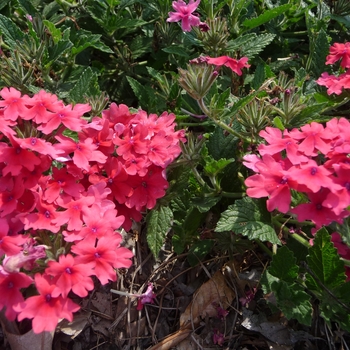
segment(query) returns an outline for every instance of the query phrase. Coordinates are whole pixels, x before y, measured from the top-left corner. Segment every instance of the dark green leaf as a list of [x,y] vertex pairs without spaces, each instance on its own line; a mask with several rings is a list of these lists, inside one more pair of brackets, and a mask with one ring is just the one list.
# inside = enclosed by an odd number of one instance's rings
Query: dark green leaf
[[262,241],[267,241],[276,244],[281,244],[274,229],[271,225],[270,215],[266,209],[266,204],[262,205],[257,201],[248,197],[236,201],[235,204],[229,206],[227,210],[221,214],[221,217],[216,228],[216,232],[233,231],[237,234],[241,234],[248,237],[251,240],[258,239]]
[[255,71],[254,77],[252,82],[251,85],[253,89],[258,90],[261,86],[262,84],[265,80],[265,64],[264,62],[260,62],[257,67]]
[[206,239],[194,243],[189,250],[189,255],[188,253],[187,259],[191,266],[194,266],[198,264],[211,250],[214,244],[214,242],[215,241]]
[[273,257],[271,264],[269,268],[269,273],[278,278],[286,282],[293,282],[298,276],[299,267],[296,264],[296,259],[292,251],[290,251],[287,247],[283,246],[277,250],[277,253]]
[[202,213],[206,213],[221,200],[221,196],[217,196],[215,197],[196,197],[191,200],[191,203]]
[[17,48],[19,43],[21,43],[24,39],[24,35],[23,33],[16,25],[12,20],[0,14],[0,32],[4,37],[5,42],[13,49],[15,50]]
[[80,30],[71,33],[70,39],[72,42],[74,46],[72,49],[72,55],[76,55],[81,52],[85,49],[89,47],[92,47],[106,53],[113,53],[113,51],[101,41],[101,35],[96,34],[92,34],[91,32],[80,29]]
[[86,102],[86,97],[93,97],[100,94],[98,83],[97,74],[93,72],[91,68],[89,67],[84,70],[79,79],[74,86],[70,91],[69,96],[73,102],[78,103]]
[[336,249],[331,241],[328,231],[324,227],[316,233],[313,246],[309,249],[309,253],[307,260],[308,265],[312,272],[312,274],[308,274],[308,287],[317,291],[323,290],[323,286],[329,289],[333,289],[342,285],[345,281],[345,274],[344,265],[339,256]]
[[48,60],[48,64],[50,64],[57,60],[58,59],[72,47],[74,45],[68,40],[60,40],[57,44],[52,47],[49,47],[48,50],[49,55]]
[[302,286],[295,283],[291,284],[284,281],[272,282],[272,289],[274,293],[277,300],[277,305],[288,319],[295,319],[301,323],[310,326],[312,321],[312,306],[310,302],[310,295],[305,292]]
[[161,206],[156,209],[150,211],[146,218],[147,226],[147,240],[149,247],[155,258],[157,258],[160,250],[164,242],[166,236],[172,225],[173,219],[173,215],[172,210],[168,207]]
[[290,4],[284,4],[286,5],[279,6],[269,10],[264,11],[261,15],[256,18],[250,19],[248,19],[243,22],[243,26],[244,26],[249,29],[251,29],[259,26],[282,14],[286,12],[290,8]]
[[177,45],[173,45],[162,49],[163,51],[169,54],[172,54],[180,56],[187,58],[189,57],[189,55],[186,50],[182,47]]

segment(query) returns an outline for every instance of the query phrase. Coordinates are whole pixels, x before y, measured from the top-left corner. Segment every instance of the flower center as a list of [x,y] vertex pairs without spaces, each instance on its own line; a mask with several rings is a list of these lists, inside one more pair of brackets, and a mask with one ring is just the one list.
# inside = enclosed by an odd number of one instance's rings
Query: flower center
[[94,256],[96,257],[94,258],[99,258],[102,256],[97,252],[95,252]]
[[283,176],[280,182],[280,184],[284,185],[284,183],[285,185],[288,181],[287,177],[284,176],[284,178]]
[[11,280],[8,284],[8,288],[10,289],[14,287],[13,281],[12,283]]
[[311,175],[315,175],[317,172],[317,168],[316,167],[312,167],[310,173]]
[[46,302],[50,303],[48,302],[50,302],[52,298],[51,294],[47,294],[45,297]]
[[66,273],[71,274],[72,274],[72,272],[70,268],[68,266],[65,270]]

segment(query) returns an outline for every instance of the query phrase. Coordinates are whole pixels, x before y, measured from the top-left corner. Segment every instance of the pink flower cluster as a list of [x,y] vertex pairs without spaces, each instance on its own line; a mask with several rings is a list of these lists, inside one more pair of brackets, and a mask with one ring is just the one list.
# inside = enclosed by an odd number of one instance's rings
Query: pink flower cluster
[[343,69],[347,69],[346,71],[338,76],[330,75],[326,72],[322,73],[320,78],[316,81],[319,85],[327,87],[327,91],[328,95],[334,94],[339,95],[343,92],[343,89],[350,89],[350,43],[348,42],[344,44],[340,43],[334,43],[330,48],[330,53],[327,57],[326,63],[327,65],[336,63],[337,61],[341,60],[340,65]]
[[[298,129],[280,131],[276,128],[269,127],[260,132],[260,136],[266,140],[267,144],[261,144],[258,148],[260,155],[248,155],[244,157],[244,165],[257,173],[244,180],[247,187],[247,195],[254,198],[268,197],[267,204],[268,211],[278,210],[283,213],[289,212],[296,215],[299,221],[310,220],[315,224],[316,228],[336,222],[342,223],[344,218],[349,216],[350,212],[347,208],[350,204],[350,161],[348,155],[350,151],[350,122],[344,118],[335,118],[326,123],[325,127],[317,122],[313,122]],[[291,208],[291,190],[304,193],[308,201]]]
[[[132,220],[141,221],[143,211],[154,207],[157,199],[163,197],[168,186],[165,169],[181,152],[179,141],[185,141],[183,130],[175,131],[175,115],[164,112],[159,118],[156,114],[147,115],[142,109],[133,115],[126,106],[112,103],[109,109],[102,112],[102,117],[93,117],[90,121],[82,116],[92,108],[86,104],[66,105],[55,96],[42,90],[33,96],[22,95],[15,88],[3,88],[0,93],[0,214],[0,310],[4,308],[8,320],[33,319],[33,330],[37,333],[54,330],[59,320],[65,318],[71,321],[74,313],[81,308],[69,298],[71,292],[83,298],[94,288],[93,275],[103,284],[117,279],[115,269],[131,267],[133,253],[121,246],[122,236],[117,230],[123,227],[126,231],[131,228]],[[47,251],[53,247],[66,253],[57,256],[58,261],[47,258]],[[34,284],[39,295],[26,297],[22,290]],[[41,258],[41,264],[36,263]]]

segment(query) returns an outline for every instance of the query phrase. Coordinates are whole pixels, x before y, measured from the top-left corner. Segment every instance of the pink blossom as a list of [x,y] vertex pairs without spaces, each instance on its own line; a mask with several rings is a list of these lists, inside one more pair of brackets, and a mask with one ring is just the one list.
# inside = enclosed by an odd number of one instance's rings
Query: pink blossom
[[114,281],[116,280],[116,273],[114,269],[119,268],[129,268],[132,263],[130,259],[133,255],[131,251],[123,247],[120,247],[121,238],[120,234],[113,234],[115,235],[104,236],[97,240],[97,244],[95,237],[89,237],[79,242],[72,247],[72,252],[77,255],[76,262],[79,264],[93,263],[94,273],[102,284],[107,284],[109,280]]
[[35,265],[35,261],[39,259],[46,258],[46,249],[49,249],[49,247],[44,245],[38,245],[33,239],[29,239],[28,241],[24,243],[22,248],[20,252],[14,255],[8,256],[5,257],[2,263],[3,267],[3,270],[7,272],[7,273],[20,272],[20,269],[23,268],[28,271],[32,271]]
[[90,111],[91,107],[87,104],[76,104],[75,106],[69,105],[66,106],[62,105],[60,109],[56,109],[55,113],[48,119],[46,123],[41,124],[38,128],[42,132],[47,135],[58,128],[62,124],[69,129],[73,131],[81,131],[83,126],[87,123],[82,117],[83,114]]
[[163,176],[163,169],[152,165],[149,169],[146,175],[141,177],[139,176],[130,176],[129,180],[129,184],[133,187],[133,192],[131,196],[127,199],[125,203],[129,208],[134,207],[138,210],[145,206],[149,209],[154,207],[157,199],[163,197],[165,193],[166,188],[168,188],[168,184],[167,180]]
[[301,127],[301,131],[294,129],[289,132],[289,136],[294,139],[301,141],[298,147],[299,151],[303,152],[306,156],[316,156],[318,151],[323,152],[321,153],[326,154],[331,150],[331,146],[328,133],[324,131],[324,127],[320,123],[314,122],[309,123]]
[[4,107],[4,118],[13,121],[17,120],[18,117],[26,113],[27,109],[19,91],[12,87],[9,88],[5,87],[0,91],[0,94],[3,99],[0,103],[0,107]]
[[153,304],[156,297],[156,295],[153,291],[153,284],[151,283],[149,283],[147,289],[145,293],[141,294],[135,294],[131,295],[138,298],[137,310],[142,310],[144,305],[148,303]]
[[166,22],[177,22],[181,21],[182,30],[187,32],[191,31],[192,27],[196,27],[200,25],[200,19],[194,12],[200,4],[200,0],[190,0],[187,5],[183,0],[172,1],[172,6],[176,12],[169,12],[169,17]]
[[237,60],[228,56],[221,56],[216,58],[206,57],[206,62],[213,65],[220,66],[224,65],[225,66],[229,68],[238,75],[240,76],[242,75],[242,71],[240,71],[244,68],[248,68],[251,66],[247,63],[249,59],[246,57],[242,57],[241,59]]
[[94,198],[89,196],[83,196],[76,200],[72,200],[69,195],[66,197],[59,197],[57,204],[63,208],[68,209],[64,211],[58,212],[56,218],[52,220],[53,224],[60,226],[67,223],[68,224],[67,229],[70,230],[81,230],[83,223],[83,214],[89,213],[88,209],[94,202]]
[[345,44],[341,43],[334,43],[330,48],[330,53],[326,58],[326,65],[333,64],[336,62],[341,59],[342,60],[340,64],[342,68],[350,68],[350,42],[346,42]]
[[349,89],[350,87],[350,70],[348,70],[344,73],[338,76],[330,75],[326,72],[322,73],[320,78],[316,81],[319,85],[328,87],[327,88],[327,94],[330,95],[334,93],[334,94],[339,95],[343,92],[343,89]]
[[343,219],[350,214],[349,211],[343,211],[339,216],[334,212],[332,208],[326,207],[324,204],[325,199],[330,192],[327,188],[323,188],[316,193],[309,192],[308,195],[310,202],[301,204],[290,211],[296,215],[299,222],[310,220],[315,223],[317,229],[324,225],[328,225],[334,222],[342,223]]
[[32,97],[26,96],[28,95],[23,96],[23,100],[28,109],[24,115],[21,115],[21,118],[25,120],[32,120],[39,124],[45,123],[49,122],[50,118],[52,118],[54,114],[53,112],[56,112],[63,108],[64,106],[63,102],[58,100],[57,96],[53,94],[49,93],[44,90],[41,90]]
[[267,154],[274,155],[284,150],[286,151],[288,159],[294,164],[299,164],[302,162],[308,161],[308,158],[306,157],[299,151],[297,142],[290,136],[287,130],[283,131],[283,135],[281,130],[277,128],[268,127],[264,130],[260,131],[259,135],[267,141],[268,145],[261,144],[258,148],[260,154],[263,155]]
[[53,298],[52,293],[56,287],[56,286],[48,275],[42,275],[38,273],[34,276],[36,288],[40,295],[30,297],[23,302],[13,307],[18,314],[18,320],[21,321],[26,318],[33,319],[32,326],[34,333],[40,333],[44,331],[51,331],[55,330],[59,320],[63,318],[67,319],[69,321],[73,321],[73,313],[79,310],[81,308],[68,298],[63,298],[62,296],[54,297]]
[[55,282],[56,287],[52,292],[52,297],[57,297],[61,294],[63,298],[66,298],[71,290],[77,295],[81,297],[87,296],[89,291],[94,288],[94,284],[90,276],[93,275],[93,263],[87,264],[88,263],[78,264],[75,258],[70,254],[65,255],[60,255],[58,262],[54,261],[49,261],[48,266],[45,270],[46,274],[56,277]]
[[1,294],[0,303],[0,310],[5,308],[5,315],[10,321],[14,321],[18,313],[12,307],[24,301],[24,299],[20,290],[20,289],[29,287],[32,283],[32,278],[21,272],[15,273],[9,273],[4,275],[0,271],[0,296]]

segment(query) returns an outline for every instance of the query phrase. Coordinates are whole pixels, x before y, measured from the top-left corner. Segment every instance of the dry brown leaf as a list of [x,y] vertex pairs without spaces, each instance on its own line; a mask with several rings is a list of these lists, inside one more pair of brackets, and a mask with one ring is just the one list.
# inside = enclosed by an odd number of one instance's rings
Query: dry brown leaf
[[227,285],[224,277],[221,271],[217,271],[210,280],[203,284],[194,294],[193,299],[184,312],[180,317],[180,330],[164,339],[160,342],[149,349],[150,350],[166,350],[170,349],[178,344],[188,337],[192,332],[192,322],[195,327],[199,324],[201,318],[217,316],[217,310],[215,305],[219,305],[224,309],[228,308],[231,304],[235,297],[234,291]]
[[64,319],[58,324],[57,331],[60,331],[65,334],[71,336],[72,340],[73,339],[79,335],[83,330],[88,322],[91,315],[91,312],[81,310],[78,313],[74,314],[74,317],[72,322],[67,321],[69,320]]
[[202,285],[195,293],[192,301],[188,306],[184,313],[180,317],[180,328],[190,328],[193,321],[194,326],[197,326],[201,318],[204,319],[206,316],[213,317],[217,315],[217,309],[216,305],[220,305],[224,309],[229,307],[235,297],[234,291],[227,285],[224,277],[221,271],[217,271],[212,278]]
[[180,329],[180,330],[173,334],[167,337],[160,342],[148,349],[149,350],[168,350],[174,347],[179,343],[190,335],[192,331],[191,329]]

